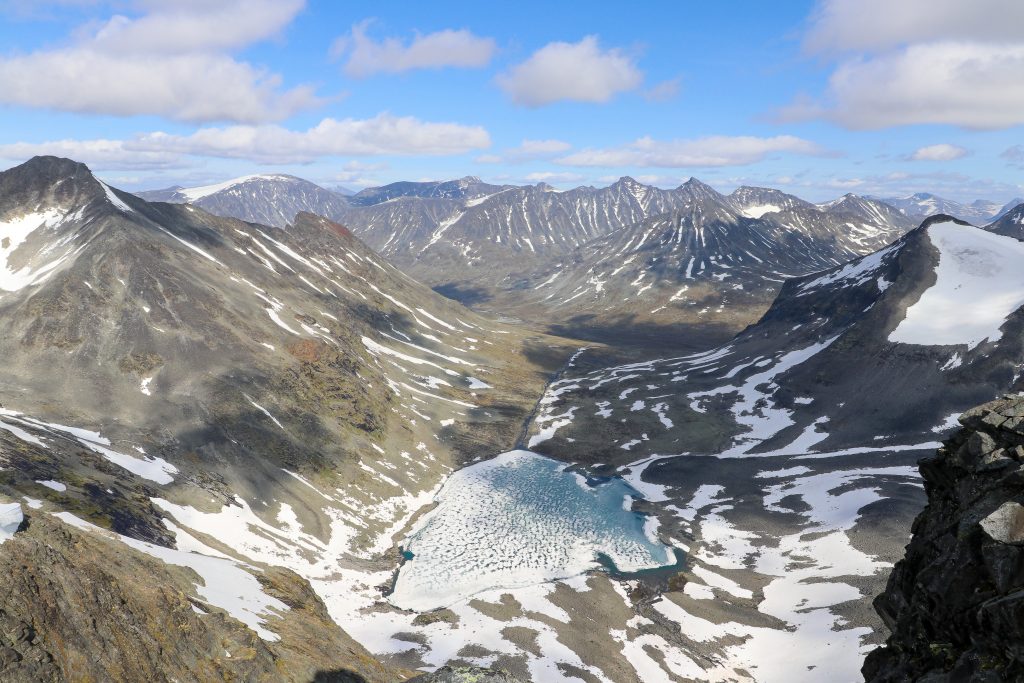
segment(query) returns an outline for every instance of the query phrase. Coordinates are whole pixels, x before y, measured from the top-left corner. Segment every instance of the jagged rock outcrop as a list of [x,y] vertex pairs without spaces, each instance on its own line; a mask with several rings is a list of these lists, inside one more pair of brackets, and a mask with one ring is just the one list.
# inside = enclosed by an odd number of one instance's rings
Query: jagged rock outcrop
[[1024,460],[1024,395],[1014,394],[970,410],[959,419],[963,427],[935,455],[920,461],[929,503],[913,525],[913,538],[902,561],[895,566],[885,592],[875,600],[876,609],[892,632],[885,646],[869,654],[863,669],[866,681],[874,683],[915,680],[942,683],[957,681],[1011,681],[1024,679]]

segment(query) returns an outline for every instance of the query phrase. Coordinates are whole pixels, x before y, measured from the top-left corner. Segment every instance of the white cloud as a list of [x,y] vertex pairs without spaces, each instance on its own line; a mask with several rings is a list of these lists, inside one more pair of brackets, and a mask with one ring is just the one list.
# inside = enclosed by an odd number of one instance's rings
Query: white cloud
[[132,149],[122,140],[101,139],[89,140],[76,140],[67,139],[38,143],[17,142],[8,144],[0,144],[0,158],[20,163],[33,156],[48,155],[70,158],[87,164],[94,170],[146,170],[182,168],[188,166],[179,154],[165,151],[143,151]]
[[496,51],[496,42],[491,38],[479,37],[467,30],[456,30],[448,29],[424,35],[417,34],[408,44],[397,38],[387,38],[377,41],[367,36],[365,31],[371,21],[367,20],[353,26],[350,34],[339,39],[332,48],[332,53],[336,56],[347,53],[348,58],[344,66],[345,74],[359,79],[378,73],[397,73],[418,69],[434,69],[446,67],[477,68],[487,66]]
[[619,93],[635,89],[641,85],[643,76],[633,59],[618,49],[601,50],[596,36],[587,36],[577,43],[553,42],[539,49],[525,61],[515,66],[497,77],[497,83],[515,103],[530,107],[537,107],[560,101],[572,101],[596,103],[606,102]]
[[661,82],[648,89],[644,92],[644,96],[648,101],[655,102],[666,102],[676,98],[679,94],[681,87],[681,78],[676,78]]
[[736,136],[715,136],[686,140],[659,141],[648,137],[641,138],[627,145],[614,148],[583,150],[557,160],[561,164],[581,166],[628,167],[712,167],[745,165],[758,162],[773,154],[784,153],[821,156],[828,153],[813,142],[793,136],[782,135],[772,137]]
[[860,178],[833,178],[825,181],[825,186],[844,190],[851,190],[865,185],[867,181]]
[[220,3],[181,2],[173,3],[143,2],[144,13],[136,19],[118,15],[98,25],[79,28],[68,46],[0,57],[0,103],[81,113],[109,114],[118,116],[155,115],[190,122],[226,121],[256,123],[281,119],[320,102],[309,85],[283,89],[281,76],[231,57],[227,52],[273,36],[286,26],[303,6],[302,0],[233,0]]
[[804,47],[810,52],[839,58],[821,98],[799,98],[781,111],[781,120],[828,119],[852,129],[872,129],[913,124],[945,124],[974,129],[1001,129],[1024,123],[1024,44],[1018,28],[1024,19],[1024,3],[1005,0],[902,0],[823,0],[811,19]]
[[547,158],[568,151],[572,146],[568,143],[560,140],[552,139],[535,140],[531,139],[524,139],[519,146],[507,149],[501,154],[487,154],[479,156],[475,160],[480,163],[519,163]]
[[908,159],[918,161],[950,161],[962,158],[970,154],[969,150],[960,146],[946,143],[942,143],[921,147],[908,156]]
[[837,192],[855,191],[859,194],[880,197],[904,197],[922,191],[966,203],[981,197],[997,201],[1005,201],[1014,196],[1019,196],[1021,188],[1011,184],[944,171],[922,173],[907,173],[899,172],[857,177],[830,177],[815,173],[803,174],[788,184],[799,195],[811,194],[814,199],[820,200],[832,197]]
[[220,51],[240,48],[276,35],[289,24],[304,6],[304,0],[221,0],[217,2],[159,2],[152,0],[140,3],[149,11],[136,19],[117,14],[101,25],[94,35],[95,46],[106,50],[131,54],[176,54],[200,51]]
[[952,40],[997,42],[1019,42],[1020,27],[1024,20],[1024,4],[1013,0],[867,0],[824,0],[815,8],[804,43],[805,49],[815,53],[829,53],[845,51],[875,51],[919,42]]
[[318,102],[311,88],[306,86],[280,91],[280,77],[223,55],[201,53],[163,56],[135,56],[128,58],[81,48],[62,50],[0,59],[0,103],[82,113],[98,113],[125,116],[153,114],[190,122],[229,120],[249,123],[281,119]]
[[536,140],[524,139],[518,148],[511,150],[511,153],[534,156],[540,156],[554,154],[568,151],[572,146],[568,143],[560,140],[552,139]]
[[21,159],[38,154],[61,154],[85,161],[106,160],[107,168],[131,168],[114,164],[121,158],[127,164],[132,157],[173,160],[186,156],[240,159],[267,164],[307,163],[323,157],[344,156],[409,155],[452,155],[487,147],[490,143],[489,135],[483,127],[441,122],[425,122],[413,117],[398,117],[385,113],[369,119],[324,119],[317,125],[304,131],[295,131],[276,125],[212,127],[202,128],[188,135],[180,135],[157,132],[142,134],[123,141],[104,140],[21,143],[0,146],[0,157]]
[[1024,43],[1016,45],[992,45],[948,42],[916,45],[869,59],[858,59],[842,63],[829,78],[828,104],[824,115],[852,129],[867,129],[916,124],[947,124],[976,129],[999,129],[1024,123]]
[[322,156],[416,155],[451,155],[488,147],[490,143],[489,134],[481,127],[450,123],[425,122],[413,117],[398,117],[388,114],[381,114],[371,119],[324,119],[317,125],[305,131],[293,131],[276,125],[215,127],[201,129],[187,136],[154,133],[142,137],[134,143],[141,149],[167,150],[194,155],[249,159],[261,162],[286,163],[303,163]]

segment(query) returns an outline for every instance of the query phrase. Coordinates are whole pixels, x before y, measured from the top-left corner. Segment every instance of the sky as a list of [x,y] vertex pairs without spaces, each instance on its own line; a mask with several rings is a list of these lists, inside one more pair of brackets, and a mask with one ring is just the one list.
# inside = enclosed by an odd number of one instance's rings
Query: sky
[[927,191],[955,200],[1007,200],[1024,195],[1024,3],[1017,0],[820,0],[641,3],[631,9],[620,3],[481,2],[365,3],[301,0],[0,0],[0,167],[10,167],[40,153],[82,160],[109,183],[130,190],[201,184],[252,173],[287,172],[329,187],[361,188],[401,180],[438,180],[473,175],[493,183],[548,183],[560,188],[608,184],[625,175],[668,189],[694,176],[725,192],[743,184],[775,187],[817,202],[850,192],[887,197]]

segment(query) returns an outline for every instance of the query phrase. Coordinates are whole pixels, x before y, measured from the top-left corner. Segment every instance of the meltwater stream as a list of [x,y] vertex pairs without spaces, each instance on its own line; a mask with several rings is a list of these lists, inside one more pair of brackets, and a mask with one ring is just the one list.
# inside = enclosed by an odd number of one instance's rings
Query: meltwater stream
[[436,495],[437,506],[421,518],[404,543],[407,559],[400,570],[390,600],[397,607],[424,612],[451,605],[481,592],[497,588],[513,588],[575,576],[610,563],[616,571],[627,573],[676,564],[674,550],[658,541],[655,535],[656,519],[631,511],[632,501],[641,495],[621,478],[590,482],[578,473],[566,471],[566,464],[525,450],[515,450],[453,473]]

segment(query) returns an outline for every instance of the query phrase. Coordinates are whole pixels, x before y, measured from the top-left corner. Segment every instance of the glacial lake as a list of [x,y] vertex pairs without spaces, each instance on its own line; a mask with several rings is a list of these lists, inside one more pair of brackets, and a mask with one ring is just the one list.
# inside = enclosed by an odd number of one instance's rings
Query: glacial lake
[[438,492],[435,507],[421,518],[403,543],[406,559],[399,572],[389,601],[398,607],[422,612],[448,606],[491,589],[520,587],[576,576],[594,569],[608,569],[626,574],[677,564],[676,552],[656,538],[657,519],[630,510],[633,500],[643,496],[619,477],[590,482],[580,473],[568,471],[566,464],[525,450],[515,450],[453,473]]

